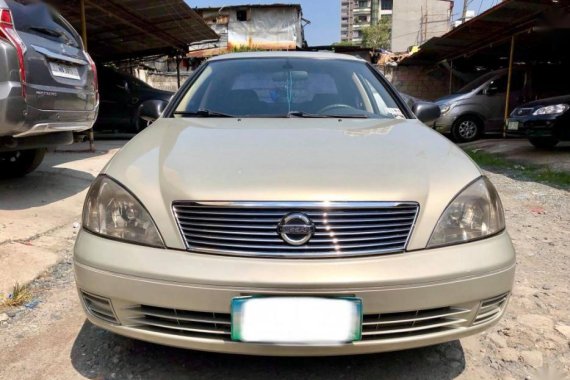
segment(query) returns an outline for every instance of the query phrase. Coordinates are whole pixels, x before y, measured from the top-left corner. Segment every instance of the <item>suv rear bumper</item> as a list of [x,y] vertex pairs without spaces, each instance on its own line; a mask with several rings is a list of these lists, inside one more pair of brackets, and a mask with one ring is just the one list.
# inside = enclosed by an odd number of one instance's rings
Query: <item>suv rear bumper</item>
[[0,84],[0,137],[6,136],[18,138],[58,132],[78,132],[86,130],[92,127],[97,117],[98,111],[98,107],[92,110],[82,111],[42,110],[27,105],[22,95],[22,89],[20,83],[14,82],[5,82]]

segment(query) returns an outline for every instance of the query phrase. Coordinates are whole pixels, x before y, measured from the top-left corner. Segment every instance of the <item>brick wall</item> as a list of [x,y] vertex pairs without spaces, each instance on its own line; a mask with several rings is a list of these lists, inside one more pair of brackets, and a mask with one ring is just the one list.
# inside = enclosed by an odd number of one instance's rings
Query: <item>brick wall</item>
[[[384,73],[386,77],[399,91],[418,98],[426,100],[434,100],[445,95],[449,95],[449,71],[442,67],[426,66],[385,66]],[[452,90],[457,90],[463,84],[454,76]]]

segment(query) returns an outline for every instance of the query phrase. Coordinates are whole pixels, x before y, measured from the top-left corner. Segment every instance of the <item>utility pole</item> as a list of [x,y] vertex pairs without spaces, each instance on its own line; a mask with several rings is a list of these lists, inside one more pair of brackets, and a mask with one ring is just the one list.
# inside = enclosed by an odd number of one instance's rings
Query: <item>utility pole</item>
[[462,23],[465,22],[467,13],[468,1],[469,0],[463,0],[463,4],[462,17],[461,19]]

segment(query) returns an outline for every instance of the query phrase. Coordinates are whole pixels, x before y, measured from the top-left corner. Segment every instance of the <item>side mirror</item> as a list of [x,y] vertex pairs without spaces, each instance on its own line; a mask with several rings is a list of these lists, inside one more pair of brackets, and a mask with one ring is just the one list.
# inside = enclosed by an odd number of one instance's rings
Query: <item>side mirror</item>
[[418,101],[413,104],[412,108],[412,112],[415,114],[418,119],[424,123],[430,123],[438,119],[441,115],[441,111],[438,105],[434,104],[435,103],[420,101]]
[[498,87],[494,86],[490,86],[486,88],[485,88],[482,93],[487,96],[491,96],[497,93],[498,93]]
[[160,117],[166,107],[168,103],[162,100],[147,100],[140,105],[139,110],[139,114],[142,119],[148,122],[149,125]]

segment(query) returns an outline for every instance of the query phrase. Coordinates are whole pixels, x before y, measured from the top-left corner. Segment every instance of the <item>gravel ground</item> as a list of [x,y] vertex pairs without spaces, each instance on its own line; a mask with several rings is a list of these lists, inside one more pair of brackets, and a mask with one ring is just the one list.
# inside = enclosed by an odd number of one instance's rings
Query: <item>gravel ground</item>
[[328,358],[268,358],[222,355],[164,347],[123,338],[97,328],[85,321],[75,292],[71,261],[71,252],[75,231],[72,225],[64,226],[48,244],[65,258],[62,262],[31,285],[37,302],[21,308],[0,311],[0,379],[75,379],[79,378],[102,379],[169,379],[188,378],[211,379],[225,378],[262,379],[301,378],[320,379],[340,378],[471,379],[570,379],[570,291],[569,287],[570,243],[570,193],[540,184],[515,180],[501,174],[488,174],[499,190],[506,210],[508,228],[518,253],[516,283],[506,315],[500,323],[483,334],[437,346],[384,354]]

